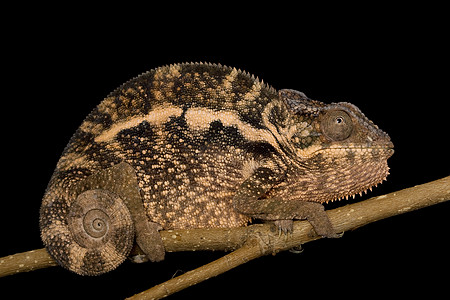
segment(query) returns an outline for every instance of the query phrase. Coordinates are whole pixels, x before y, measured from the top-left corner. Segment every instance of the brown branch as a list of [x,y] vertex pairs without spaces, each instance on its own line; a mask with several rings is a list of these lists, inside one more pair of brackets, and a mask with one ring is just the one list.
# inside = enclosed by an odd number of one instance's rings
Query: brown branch
[[260,257],[263,253],[260,249],[261,241],[258,237],[254,237],[248,239],[242,247],[210,263],[176,277],[127,299],[160,299],[166,297],[191,286],[223,273],[253,259]]
[[45,249],[37,249],[31,251],[20,253],[15,254],[0,258],[0,277],[3,277],[23,272],[26,272],[48,267],[57,266],[56,261],[49,255]]
[[[266,254],[279,252],[319,238],[319,237],[311,235],[312,229],[311,225],[305,221],[295,221],[293,234],[287,236],[279,236],[275,227],[268,224],[258,224],[246,227],[227,229],[213,229],[169,230],[160,232],[167,252],[202,250],[237,250],[217,260],[199,268],[174,278],[149,290],[134,296],[138,298],[161,298],[192,285],[218,275],[248,261]],[[335,229],[339,232],[351,230],[382,219],[450,200],[450,176],[431,182],[385,195],[376,197],[357,203],[327,211]],[[56,265],[44,249],[32,251],[0,258],[0,277]]]

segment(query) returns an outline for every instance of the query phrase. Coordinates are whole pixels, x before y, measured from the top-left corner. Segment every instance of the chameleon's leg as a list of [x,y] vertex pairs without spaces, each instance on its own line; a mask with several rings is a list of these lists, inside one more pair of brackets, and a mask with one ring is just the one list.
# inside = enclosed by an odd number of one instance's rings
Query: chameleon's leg
[[267,196],[267,192],[275,185],[279,182],[279,177],[270,168],[260,167],[246,180],[240,186],[234,197],[233,202],[235,209],[241,213],[255,218],[278,221],[276,224],[285,232],[292,230],[292,223],[287,220],[300,219],[307,219],[311,224],[318,235],[331,238],[340,237],[336,233],[321,203],[301,201],[283,200],[276,196]]
[[151,261],[160,261],[164,259],[165,251],[161,237],[158,231],[163,228],[158,224],[149,221],[144,208],[141,195],[139,189],[136,175],[134,170],[129,164],[122,162],[110,168],[101,171],[90,176],[83,184],[83,189],[93,189],[98,188],[107,190],[120,196],[130,212],[136,232],[136,242],[141,249]]

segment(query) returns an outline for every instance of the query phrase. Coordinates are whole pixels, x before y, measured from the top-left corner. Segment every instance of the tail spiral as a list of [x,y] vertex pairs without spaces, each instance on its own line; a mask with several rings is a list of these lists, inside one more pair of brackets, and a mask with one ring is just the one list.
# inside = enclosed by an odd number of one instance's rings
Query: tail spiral
[[72,203],[59,199],[49,201],[41,207],[40,218],[41,236],[48,251],[61,266],[81,275],[99,275],[113,270],[125,260],[132,248],[134,241],[134,226],[130,212],[119,196],[106,190],[94,189],[80,193]]

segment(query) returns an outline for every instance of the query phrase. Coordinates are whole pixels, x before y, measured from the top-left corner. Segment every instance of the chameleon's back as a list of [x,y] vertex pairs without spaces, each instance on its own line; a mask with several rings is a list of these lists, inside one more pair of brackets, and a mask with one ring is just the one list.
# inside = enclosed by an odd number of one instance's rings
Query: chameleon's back
[[[144,74],[128,82],[108,96],[85,120],[72,138],[57,166],[53,180],[67,182],[71,178],[78,180],[95,172],[124,161],[133,166],[137,175],[149,218],[167,228],[204,227],[231,227],[245,224],[248,218],[234,212],[229,207],[232,196],[245,174],[243,163],[249,160],[248,154],[252,150],[265,145],[264,137],[258,137],[258,129],[265,129],[262,118],[263,109],[272,99],[276,99],[276,91],[247,74],[232,68],[208,64],[184,64],[163,67]],[[71,182],[64,185],[70,189]]]

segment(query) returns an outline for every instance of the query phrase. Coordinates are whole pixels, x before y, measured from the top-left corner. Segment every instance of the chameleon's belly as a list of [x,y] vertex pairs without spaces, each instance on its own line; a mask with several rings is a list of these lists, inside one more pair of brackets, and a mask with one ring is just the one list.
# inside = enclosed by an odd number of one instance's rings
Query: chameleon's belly
[[237,212],[233,207],[232,200],[236,190],[243,180],[241,156],[239,149],[224,148],[220,149],[214,147],[203,151],[168,153],[155,154],[148,160],[135,167],[143,197],[144,204],[150,221],[161,224],[164,229],[185,228],[237,227],[247,224],[250,218]]

